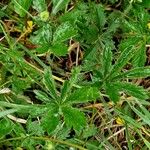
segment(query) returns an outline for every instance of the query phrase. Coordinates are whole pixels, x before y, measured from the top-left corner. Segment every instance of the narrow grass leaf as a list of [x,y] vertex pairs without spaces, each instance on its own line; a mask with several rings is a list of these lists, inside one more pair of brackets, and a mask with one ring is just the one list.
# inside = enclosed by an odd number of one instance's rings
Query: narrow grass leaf
[[[150,117],[149,119],[150,114],[148,111],[146,116],[146,114],[144,114],[134,107],[132,106],[130,106],[133,111],[140,117],[143,121],[144,122],[148,125],[150,126]],[[148,115],[148,116],[147,117],[147,115]]]
[[0,111],[0,118],[5,117],[5,116],[15,112],[19,110],[17,109],[7,109],[9,110]]
[[140,135],[143,140],[145,144],[148,148],[149,150],[150,148],[150,142],[148,141],[146,141],[148,140],[144,138],[140,131],[137,130],[138,134]]

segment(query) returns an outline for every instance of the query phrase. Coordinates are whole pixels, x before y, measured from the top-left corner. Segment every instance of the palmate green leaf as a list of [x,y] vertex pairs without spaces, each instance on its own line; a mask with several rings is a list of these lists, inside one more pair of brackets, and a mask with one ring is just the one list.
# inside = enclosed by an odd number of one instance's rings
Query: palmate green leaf
[[111,71],[112,61],[112,53],[111,48],[106,46],[103,51],[103,63],[104,77],[108,74],[106,73],[109,73]]
[[54,106],[52,107],[54,108],[49,108],[50,110],[45,114],[47,115],[44,115],[41,121],[41,124],[44,130],[45,130],[50,134],[54,131],[59,123],[59,119],[58,108]]
[[44,131],[40,123],[38,122],[40,121],[30,121],[30,119],[27,123],[27,127],[28,133],[33,135],[42,136],[44,133]]
[[94,101],[100,96],[99,91],[99,89],[95,87],[85,87],[78,89],[73,92],[67,99],[67,101],[66,99],[67,103],[82,103],[90,101]]
[[47,44],[45,43],[43,44],[41,44],[37,49],[36,47],[36,52],[39,54],[43,54],[49,51],[49,49],[51,45],[48,43]]
[[134,67],[141,67],[145,65],[146,61],[146,50],[145,43],[139,47],[134,57],[133,58],[132,63]]
[[64,117],[65,122],[67,126],[71,128],[72,127],[77,131],[81,131],[86,125],[86,119],[83,112],[80,112],[80,110],[70,107],[63,107],[62,110]]
[[135,45],[137,50],[136,51],[136,52],[133,58],[131,63],[132,63],[134,67],[140,67],[144,66],[144,65],[146,61],[146,50],[145,43],[141,37],[130,37],[127,39],[123,40],[119,46],[121,51],[122,51],[127,47],[130,45]]
[[121,54],[114,66],[111,72],[111,76],[115,75],[114,74],[119,72],[128,62],[133,56],[136,52],[136,50],[134,46],[130,46],[126,48]]
[[45,1],[46,0],[33,0],[33,8],[37,10],[39,13],[45,11],[47,8]]
[[120,97],[119,93],[119,89],[111,83],[106,83],[105,88],[106,89],[106,93],[109,97],[111,101],[115,102],[115,103],[119,101]]
[[53,3],[53,7],[52,14],[54,14],[54,15],[59,11],[65,8],[66,6],[70,1],[71,0],[52,0]]
[[[35,44],[40,45],[39,50],[41,46],[46,52],[46,47],[49,46],[52,40],[52,29],[51,25],[47,23],[43,23],[41,27],[40,25],[40,27],[37,31],[36,30],[32,36],[31,34],[30,40]],[[44,49],[43,47],[44,45]],[[48,51],[48,48],[47,49]]]
[[140,100],[144,99],[143,100],[148,98],[148,94],[146,90],[142,87],[141,86],[137,86],[134,84],[129,83],[125,82],[114,82],[112,85],[118,89],[120,91],[124,91],[128,93],[130,95],[137,98],[138,99],[142,99]]
[[69,81],[66,80],[63,84],[63,86],[61,90],[61,99],[63,100],[67,99],[66,98],[70,93],[72,87]]
[[130,37],[126,39],[123,39],[119,45],[119,49],[122,51],[124,51],[130,44],[130,46],[135,45],[136,45],[140,42],[141,43],[142,38],[140,37],[135,37],[137,36],[133,37]]
[[36,98],[42,101],[43,102],[48,103],[46,102],[50,102],[51,98],[50,100],[50,96],[49,98],[48,96],[45,92],[38,90],[34,90],[35,95],[36,93]]
[[28,11],[29,7],[30,8],[32,1],[33,0],[13,0],[15,12],[19,14],[21,16],[19,17],[24,17],[26,14],[25,10],[26,11]]
[[13,126],[12,122],[7,119],[3,119],[1,120],[0,121],[0,138],[1,138],[6,135],[10,133],[12,131],[13,127]]
[[61,99],[64,101],[68,95],[72,94],[71,93],[72,88],[75,83],[76,85],[76,83],[78,80],[78,76],[80,72],[81,68],[79,67],[75,67],[77,68],[73,68],[71,72],[71,76],[72,75],[69,81],[65,81],[61,90]]
[[50,49],[50,53],[51,51],[54,55],[59,56],[65,56],[68,52],[68,48],[65,44],[61,43],[57,43],[53,45],[48,49]]
[[55,32],[53,36],[53,43],[57,43],[65,41],[71,38],[71,37],[75,37],[73,36],[77,35],[77,31],[75,29],[69,22],[64,22],[66,23],[63,23],[59,26],[58,27]]
[[113,78],[112,80],[116,80],[126,78],[130,79],[145,78],[150,76],[150,67],[148,66],[146,67],[140,67],[133,69],[130,70],[120,74]]
[[44,72],[44,75],[43,82],[47,89],[50,95],[53,99],[57,99],[57,93],[55,84],[54,80],[52,76],[52,73],[50,69],[46,69]]
[[104,26],[106,22],[106,16],[104,12],[104,7],[103,9],[102,5],[98,4],[100,5],[95,5],[96,16],[96,20],[98,27],[100,30],[103,29]]

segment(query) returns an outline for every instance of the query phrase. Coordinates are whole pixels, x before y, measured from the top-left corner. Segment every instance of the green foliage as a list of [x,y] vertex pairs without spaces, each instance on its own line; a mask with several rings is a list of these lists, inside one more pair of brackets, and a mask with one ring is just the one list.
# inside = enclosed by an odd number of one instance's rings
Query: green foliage
[[81,112],[77,109],[69,107],[64,107],[63,106],[62,111],[64,115],[64,119],[67,125],[67,126],[71,128],[72,127],[77,131],[81,131],[82,128],[85,127],[86,123],[86,119],[84,115],[85,114]]
[[53,79],[52,76],[51,70],[46,69],[44,74],[43,83],[44,83],[46,87],[49,92],[50,96],[54,99],[57,99],[57,96],[55,84]]
[[68,98],[67,103],[80,103],[92,101],[97,100],[95,99],[99,97],[99,92],[98,88],[94,87],[85,86],[85,87],[75,90]]
[[75,29],[74,28],[69,22],[66,22],[64,23],[59,26],[58,27],[55,32],[53,38],[53,42],[56,43],[62,42],[67,40],[76,35],[77,34]]
[[0,138],[1,138],[10,133],[13,128],[13,125],[10,120],[5,119],[1,119],[3,120],[0,120],[0,126],[1,124],[0,133]]
[[65,8],[67,4],[68,4],[70,0],[52,0],[53,4],[53,8],[52,13],[53,14],[55,15],[57,12]]
[[46,10],[47,8],[45,1],[46,0],[33,0],[33,6],[32,7],[39,12],[42,12]]
[[14,4],[14,8],[16,13],[17,13],[21,16],[19,17],[25,17],[26,13],[30,7],[31,5],[32,0],[25,0],[21,1],[23,0],[15,1],[17,0],[12,0]]
[[149,101],[149,84],[150,70],[149,63],[150,25],[149,2],[145,0],[132,0],[122,1],[114,0],[90,1],[51,0],[53,1],[41,0],[12,0],[6,2],[4,1],[0,2],[0,103],[0,149],[56,149],[60,150],[71,149],[91,150],[95,149],[119,149],[124,146],[127,149],[145,149],[149,148],[149,128],[150,124]]
[[48,111],[48,112],[42,119],[42,125],[43,129],[47,131],[49,134],[56,129],[57,126],[59,122],[59,119],[58,110],[54,108],[53,109]]

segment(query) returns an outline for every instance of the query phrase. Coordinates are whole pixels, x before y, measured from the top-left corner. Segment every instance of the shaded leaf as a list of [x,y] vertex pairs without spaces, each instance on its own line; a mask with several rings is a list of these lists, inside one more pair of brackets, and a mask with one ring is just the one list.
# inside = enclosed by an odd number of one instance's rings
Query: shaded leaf
[[50,44],[45,44],[47,43],[40,45],[37,49],[36,47],[36,51],[40,54],[42,54],[48,52],[50,47]]
[[150,1],[146,0],[142,0],[142,5],[147,8],[150,8]]
[[61,43],[56,43],[58,44],[55,44],[50,47],[50,51],[53,53],[55,54],[53,55],[60,56],[65,56],[68,52],[68,48],[65,44]]
[[116,103],[117,102],[119,101],[120,97],[118,88],[116,87],[111,83],[106,83],[106,88],[105,86],[106,91],[106,94],[109,96],[110,100],[111,100]]

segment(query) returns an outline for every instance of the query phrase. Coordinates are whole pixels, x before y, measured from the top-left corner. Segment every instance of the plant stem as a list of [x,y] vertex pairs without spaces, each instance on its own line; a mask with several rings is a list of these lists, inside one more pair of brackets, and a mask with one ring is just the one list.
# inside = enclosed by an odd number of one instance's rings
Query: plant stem
[[[34,136],[30,137],[31,139],[38,140],[50,141],[53,142],[58,143],[69,146],[69,147],[73,147],[78,149],[81,150],[87,150],[87,149],[81,146],[77,145],[76,144],[65,141],[60,140],[51,138],[49,137],[39,137]],[[14,141],[24,139],[29,137],[27,136],[25,137],[19,137],[7,139],[0,141],[0,143],[4,143],[10,141]]]

